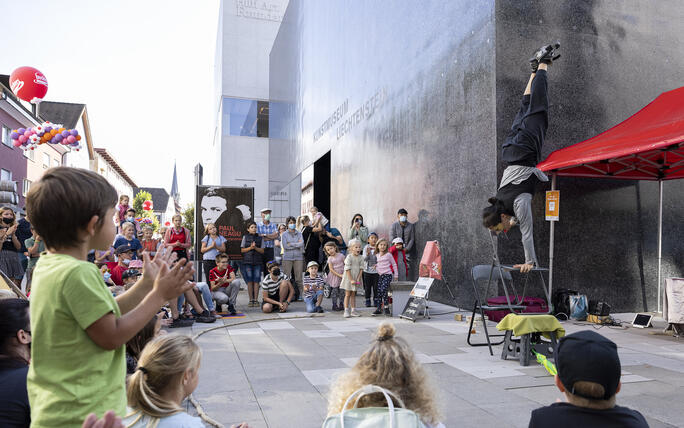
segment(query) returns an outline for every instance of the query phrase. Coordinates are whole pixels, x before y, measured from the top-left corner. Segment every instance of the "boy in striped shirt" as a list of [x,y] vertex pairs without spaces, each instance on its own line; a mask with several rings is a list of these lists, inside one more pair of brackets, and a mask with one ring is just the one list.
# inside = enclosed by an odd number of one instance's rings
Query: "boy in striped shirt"
[[319,264],[315,261],[310,261],[307,265],[307,270],[310,275],[303,277],[303,296],[307,312],[311,313],[315,312],[322,313],[324,312],[321,305],[324,295],[323,290],[325,283],[322,277],[318,275]]

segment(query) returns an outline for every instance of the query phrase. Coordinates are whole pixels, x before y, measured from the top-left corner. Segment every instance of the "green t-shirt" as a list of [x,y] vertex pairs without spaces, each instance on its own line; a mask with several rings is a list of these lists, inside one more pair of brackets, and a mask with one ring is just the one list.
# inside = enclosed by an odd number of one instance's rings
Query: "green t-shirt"
[[121,317],[120,310],[111,293],[104,284],[102,276],[94,264],[65,255],[47,253],[41,256],[34,270],[30,310],[32,333],[31,362],[27,382],[31,413],[32,427],[80,427],[88,413],[95,412],[99,418],[108,410],[114,410],[118,416],[124,417],[126,409],[125,376],[125,346],[109,352],[95,344],[84,330],[105,315],[113,311],[116,317]]
[[[29,257],[27,266],[27,270],[33,268],[36,264],[39,258],[40,257]],[[27,249],[32,248],[35,243],[35,237],[31,237],[25,240],[24,244]],[[45,246],[44,241],[41,240],[38,246],[38,253],[40,254],[45,251]]]

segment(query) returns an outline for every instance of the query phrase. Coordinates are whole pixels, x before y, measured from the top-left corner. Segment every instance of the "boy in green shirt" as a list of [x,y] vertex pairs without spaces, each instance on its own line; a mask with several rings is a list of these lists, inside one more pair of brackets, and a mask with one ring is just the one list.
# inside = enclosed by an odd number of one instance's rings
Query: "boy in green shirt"
[[30,307],[32,338],[31,361],[27,381],[33,428],[80,426],[88,413],[95,413],[99,418],[110,408],[119,416],[125,416],[126,406],[125,381],[125,343],[141,330],[166,301],[175,298],[193,286],[189,281],[194,272],[192,264],[183,259],[171,268],[174,253],[158,254],[153,261],[144,253],[144,275],[130,290],[114,299],[96,266],[86,260],[90,249],[104,250],[110,247],[115,235],[115,226],[110,220],[115,215],[117,198],[116,190],[100,175],[83,169],[57,167],[47,171],[27,194],[27,210],[36,233],[43,239],[48,252],[41,256],[33,272],[33,290]]

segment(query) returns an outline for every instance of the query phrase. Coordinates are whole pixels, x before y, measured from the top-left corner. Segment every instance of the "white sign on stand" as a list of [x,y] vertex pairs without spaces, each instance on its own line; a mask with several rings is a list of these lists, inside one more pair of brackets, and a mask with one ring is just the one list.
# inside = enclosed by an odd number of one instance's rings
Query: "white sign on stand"
[[434,281],[434,278],[420,277],[414,286],[410,294],[412,296],[423,298],[426,298],[427,295],[431,286]]
[[409,298],[399,318],[404,318],[415,322],[419,315],[422,313],[424,317],[429,317],[427,310],[427,301],[430,288],[435,278],[420,277],[410,293]]

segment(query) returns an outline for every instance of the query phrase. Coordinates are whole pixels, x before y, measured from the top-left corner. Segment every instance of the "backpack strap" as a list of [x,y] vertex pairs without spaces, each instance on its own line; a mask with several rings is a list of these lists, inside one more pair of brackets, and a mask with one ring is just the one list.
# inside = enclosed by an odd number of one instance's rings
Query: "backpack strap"
[[382,393],[386,400],[388,407],[390,422],[389,428],[395,428],[394,421],[394,403],[392,399],[393,398],[398,402],[401,408],[406,408],[402,400],[392,392],[379,386],[370,384],[372,385],[366,385],[350,395],[345,402],[340,415],[341,428],[345,428],[344,419],[344,414],[351,400],[355,398],[354,403],[352,408],[356,408],[360,399],[364,396],[374,393]]

